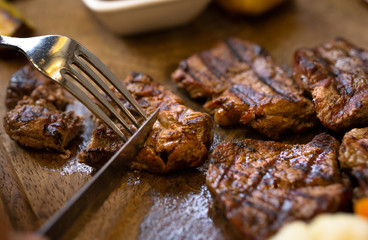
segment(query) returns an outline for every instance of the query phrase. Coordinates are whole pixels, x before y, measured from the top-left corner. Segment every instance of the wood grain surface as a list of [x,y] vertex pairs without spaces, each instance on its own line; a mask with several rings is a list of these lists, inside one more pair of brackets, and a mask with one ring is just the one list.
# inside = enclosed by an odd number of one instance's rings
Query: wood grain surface
[[[230,36],[234,36],[257,42],[267,49],[286,69],[290,70],[292,55],[296,48],[303,46],[313,46],[337,36],[343,37],[364,48],[368,48],[368,5],[361,0],[332,0],[316,1],[300,0],[290,1],[266,15],[256,18],[249,18],[229,15],[214,5],[210,5],[194,22],[180,28],[128,37],[117,36],[103,27],[79,0],[20,0],[12,2],[36,26],[35,35],[52,34],[66,35],[80,42],[94,53],[122,80],[129,72],[136,71],[146,73],[181,96],[187,105],[202,112],[201,104],[192,101],[171,82],[170,75],[180,61],[194,53],[211,47],[213,43]],[[91,213],[89,218],[80,221],[66,234],[65,239],[227,239],[235,237],[223,217],[213,206],[213,201],[205,185],[207,163],[198,169],[166,175],[156,175],[143,172],[132,172],[123,178],[120,187],[113,192],[97,212]],[[0,145],[0,195],[2,204],[14,228],[18,230],[35,230],[53,214],[90,179],[92,171],[90,167],[77,163],[75,156],[68,160],[62,160],[53,153],[42,153],[19,147],[6,134],[2,126],[3,118],[6,111],[4,100],[9,79],[12,74],[26,63],[25,58],[18,54],[0,50],[0,124],[0,140],[4,146]],[[254,133],[246,129],[224,129],[216,127],[213,147],[220,143],[250,137],[257,137]],[[83,142],[88,141],[88,134],[74,142],[74,155]],[[306,139],[313,135],[312,131],[304,136],[290,136],[284,140]]]

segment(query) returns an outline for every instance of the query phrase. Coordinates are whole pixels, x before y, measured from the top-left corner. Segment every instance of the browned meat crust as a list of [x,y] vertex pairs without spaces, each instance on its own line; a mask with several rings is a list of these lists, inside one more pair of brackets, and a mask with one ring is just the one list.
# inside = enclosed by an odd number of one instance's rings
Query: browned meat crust
[[65,148],[71,140],[75,138],[83,129],[83,117],[75,114],[71,111],[64,111],[66,105],[72,102],[71,97],[58,85],[45,77],[30,65],[28,65],[15,73],[11,78],[7,93],[6,103],[8,107],[13,109],[6,114],[4,118],[4,127],[8,135],[15,141],[24,146],[39,149],[53,149],[62,152],[66,152]]
[[294,77],[299,83],[303,87],[312,95],[316,108],[317,116],[325,127],[335,131],[345,131],[357,126],[365,126],[368,122],[368,52],[362,49],[357,47],[343,39],[338,38],[313,48],[301,48],[295,52],[293,65]]
[[56,108],[53,104],[43,99],[35,101],[29,98],[25,97],[25,99],[18,102],[17,106],[6,114],[4,120],[4,127],[8,135],[15,141],[21,145],[38,149],[54,149],[61,152],[65,152],[65,148],[70,141],[83,129],[83,118],[70,111],[63,112],[56,109]]
[[189,93],[192,98],[214,98],[203,105],[209,112],[214,113],[216,123],[222,126],[230,126],[236,124],[240,124],[252,127],[261,133],[271,138],[277,138],[284,133],[290,130],[298,133],[315,126],[315,115],[313,103],[301,95],[302,92],[297,85],[281,68],[270,55],[258,45],[251,42],[231,38],[217,44],[214,48],[194,55],[181,62],[180,67],[171,75],[175,82]]
[[6,100],[6,105],[8,109],[13,109],[20,100],[22,100],[23,96],[27,96],[31,94],[34,89],[38,86],[42,85],[44,83],[50,81],[30,65],[27,65],[12,75],[7,89]]
[[353,179],[357,186],[354,192],[355,198],[368,197],[368,128],[361,128],[359,129],[353,129],[345,134],[343,138],[339,153],[339,159],[341,167],[348,172]]
[[50,103],[54,105],[57,110],[63,111],[65,110],[67,105],[72,103],[73,102],[73,98],[67,93],[57,84],[53,82],[47,82],[37,87],[33,90],[29,96],[33,101],[36,101],[40,99],[43,99]]
[[20,100],[22,100],[23,96],[27,96],[31,95],[31,98],[36,101],[38,99],[45,99],[50,102],[51,102],[60,110],[64,110],[67,104],[71,104],[72,100],[63,90],[60,86],[53,82],[52,82],[32,66],[31,65],[27,65],[12,75],[7,89],[6,100],[6,105],[8,109],[13,109]]
[[228,143],[217,147],[210,156],[211,161],[207,175],[207,184],[211,192],[229,220],[247,239],[264,239],[277,231],[284,223],[299,219],[307,220],[322,212],[335,212],[350,207],[351,201],[350,189],[343,184],[337,161],[337,154],[339,142],[325,132],[314,138],[311,142],[301,145],[295,145],[249,139],[234,143]]
[[[133,169],[145,170],[158,173],[164,173],[180,169],[200,166],[206,160],[208,153],[208,149],[212,142],[212,118],[207,114],[193,111],[183,105],[181,100],[175,95],[154,81],[148,76],[143,74],[133,73],[123,83],[143,107],[148,114],[152,113],[160,106],[160,112],[158,118],[143,148],[132,165]],[[102,123],[93,133],[91,141],[85,150],[79,154],[80,161],[99,166],[106,162],[124,143]],[[126,103],[129,109],[134,113],[134,109]]]

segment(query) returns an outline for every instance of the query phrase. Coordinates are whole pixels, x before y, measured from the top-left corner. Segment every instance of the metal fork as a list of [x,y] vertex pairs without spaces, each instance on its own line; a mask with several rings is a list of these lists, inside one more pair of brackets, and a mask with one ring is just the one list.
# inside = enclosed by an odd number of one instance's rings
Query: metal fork
[[129,125],[112,105],[107,100],[102,93],[106,94],[112,101],[128,118],[138,129],[140,126],[136,119],[113,92],[105,82],[100,75],[119,92],[137,111],[147,121],[147,116],[142,108],[123,85],[105,65],[95,56],[88,50],[76,41],[64,36],[51,35],[26,38],[18,38],[3,36],[0,35],[0,47],[4,47],[18,50],[25,54],[31,63],[41,72],[45,75],[61,85],[82,103],[92,112],[105,123],[126,142],[127,138],[125,135],[114,122],[91,98],[86,92],[92,95],[103,107],[107,109],[130,134],[134,134],[134,129]]

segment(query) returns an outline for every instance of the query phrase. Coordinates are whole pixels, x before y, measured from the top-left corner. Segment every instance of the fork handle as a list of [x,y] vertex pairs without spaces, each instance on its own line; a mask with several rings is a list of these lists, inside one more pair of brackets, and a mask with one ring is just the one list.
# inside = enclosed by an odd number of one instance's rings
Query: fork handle
[[4,36],[0,35],[0,47],[2,47],[15,50],[20,50],[24,51],[27,49],[23,48],[26,46],[26,39],[29,39],[27,38],[20,38]]
[[0,35],[0,46],[3,47],[10,48],[14,48],[14,46],[8,43],[7,39],[10,37],[7,37]]
[[19,39],[20,38],[9,37],[0,35],[0,47],[2,47],[15,50],[19,50],[22,48],[17,43]]

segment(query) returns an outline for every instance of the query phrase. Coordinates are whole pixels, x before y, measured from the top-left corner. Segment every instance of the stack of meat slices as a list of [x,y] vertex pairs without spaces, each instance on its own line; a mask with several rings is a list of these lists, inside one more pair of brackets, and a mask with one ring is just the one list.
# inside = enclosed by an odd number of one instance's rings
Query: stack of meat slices
[[[160,106],[159,116],[145,144],[145,147],[140,151],[136,160],[132,165],[133,169],[146,170],[157,173],[164,173],[181,169],[198,167],[208,158],[208,150],[212,143],[213,131],[212,117],[205,113],[196,112],[184,106],[181,99],[165,88],[152,80],[149,76],[139,73],[132,73],[123,82],[123,83],[149,116]],[[121,146],[125,143],[104,124],[100,124],[93,132],[92,138],[88,146],[79,155],[80,161],[95,165],[100,165],[106,162]],[[121,100],[133,114],[138,115],[133,107],[129,104],[121,96]]]
[[187,90],[192,98],[212,98],[204,106],[209,112],[214,113],[215,122],[222,126],[229,126],[237,124],[242,124],[253,128],[262,134],[274,139],[289,131],[299,133],[311,128],[315,125],[315,112],[313,102],[302,96],[302,91],[297,85],[264,49],[254,43],[234,38],[231,38],[217,44],[214,48],[194,55],[181,62],[180,66],[172,75],[173,79],[177,82],[179,86]]
[[[217,123],[224,126],[240,123],[252,127],[270,138],[277,138],[288,130],[299,132],[314,126],[314,113],[325,127],[339,134],[355,127],[368,125],[368,52],[342,39],[336,39],[311,49],[303,48],[296,51],[293,66],[294,81],[288,77],[265,51],[255,44],[237,39],[228,39],[212,49],[194,55],[183,61],[173,75],[173,79],[194,98],[213,98],[203,106],[214,115]],[[249,139],[217,146],[210,156],[210,164],[207,176],[207,184],[217,203],[227,217],[247,239],[265,239],[277,231],[284,223],[296,220],[308,220],[318,214],[325,212],[345,211],[351,209],[352,199],[351,189],[355,184],[354,198],[368,196],[368,128],[352,130],[346,134],[339,149],[339,142],[327,133],[322,133],[306,144],[287,144]],[[302,96],[303,92],[312,97],[314,103]]]

